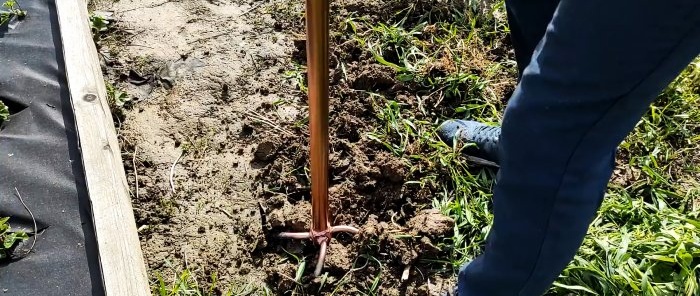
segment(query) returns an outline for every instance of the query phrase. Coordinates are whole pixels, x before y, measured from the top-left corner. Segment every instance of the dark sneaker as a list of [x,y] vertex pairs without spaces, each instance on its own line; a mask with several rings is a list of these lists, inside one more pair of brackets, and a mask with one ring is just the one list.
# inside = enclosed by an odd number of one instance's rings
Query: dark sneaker
[[498,166],[498,144],[501,132],[500,127],[489,126],[480,122],[464,120],[448,120],[440,125],[437,132],[441,139],[449,145],[454,145],[455,140],[465,143],[473,143],[476,147],[466,148],[466,153],[471,156],[471,160],[483,165]]

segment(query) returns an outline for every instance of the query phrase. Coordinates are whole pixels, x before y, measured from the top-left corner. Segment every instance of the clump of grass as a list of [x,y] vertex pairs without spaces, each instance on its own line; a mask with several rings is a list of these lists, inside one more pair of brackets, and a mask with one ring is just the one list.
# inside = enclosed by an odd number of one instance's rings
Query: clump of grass
[[376,93],[367,93],[368,98],[373,100],[379,124],[367,137],[380,143],[395,155],[410,161],[414,180],[406,183],[407,187],[430,187],[442,194],[433,200],[433,206],[456,221],[454,236],[446,239],[439,245],[450,254],[445,258],[427,258],[426,262],[439,263],[450,268],[448,272],[455,272],[460,265],[474,258],[480,251],[492,219],[490,208],[491,192],[495,171],[488,169],[471,169],[468,160],[460,151],[463,147],[451,147],[440,141],[434,131],[437,123],[444,118],[467,117],[486,122],[499,122],[503,106],[502,99],[508,86],[512,87],[516,73],[515,64],[505,56],[491,55],[487,53],[502,46],[508,32],[503,19],[489,18],[477,15],[475,10],[454,10],[447,14],[428,13],[407,26],[406,17],[393,24],[371,22],[363,18],[349,18],[343,21],[341,28],[352,34],[352,38],[374,57],[376,62],[395,70],[397,80],[415,91],[418,105]]
[[158,275],[158,281],[157,285],[154,289],[154,294],[162,296],[169,296],[192,295],[202,296],[207,295],[213,295],[213,290],[215,286],[215,276],[213,276],[214,282],[209,289],[201,289],[195,276],[188,270],[185,270],[180,274],[168,285],[162,277],[163,276]]
[[453,271],[479,253],[492,219],[490,209],[491,189],[495,173],[492,169],[474,169],[470,168],[468,159],[462,154],[459,146],[451,147],[442,142],[434,132],[435,122],[416,118],[415,110],[411,110],[405,105],[393,100],[388,100],[382,96],[374,95],[378,102],[383,102],[384,106],[376,105],[378,117],[384,125],[366,136],[381,143],[396,155],[404,158],[411,162],[412,168],[411,174],[415,179],[406,183],[406,187],[426,187],[436,188],[442,194],[433,200],[433,207],[440,209],[442,213],[455,219],[456,225],[453,237],[445,239],[439,246],[449,251],[449,258],[438,258],[430,259],[431,262],[441,262],[451,267]]
[[6,0],[2,5],[2,10],[0,10],[0,26],[5,24],[15,17],[22,18],[26,16],[26,11],[21,9],[17,1],[13,0]]
[[352,35],[352,39],[367,50],[379,64],[392,68],[397,72],[396,78],[416,91],[426,104],[420,111],[444,116],[453,114],[440,114],[444,107],[455,102],[462,102],[461,106],[453,106],[450,111],[455,110],[463,116],[478,116],[489,121],[497,121],[500,117],[498,110],[502,109],[502,100],[508,87],[513,87],[516,70],[515,65],[508,54],[492,54],[502,47],[508,36],[507,24],[504,17],[490,17],[481,16],[471,9],[462,10],[453,7],[444,9],[440,13],[431,11],[409,23],[408,16],[393,24],[378,23],[365,17],[352,17],[342,20],[340,29]]
[[642,199],[636,198],[625,188],[612,186],[598,216],[593,223],[583,245],[574,260],[563,272],[551,293],[558,295],[576,291],[596,295],[697,295],[700,264],[700,224],[697,220],[698,212],[687,213],[669,206],[664,199],[660,198],[652,202],[647,202]]
[[12,231],[10,226],[8,222],[10,217],[0,217],[0,261],[7,259],[11,254],[12,251],[19,243],[28,239],[28,235],[24,232],[20,231]]
[[208,280],[209,284],[205,285],[201,285],[197,277],[196,273],[186,269],[177,274],[172,280],[166,281],[161,275],[157,275],[157,280],[152,285],[152,294],[162,296],[212,296],[216,295],[233,296],[247,296],[258,295],[263,296],[272,295],[268,287],[260,286],[256,283],[249,282],[232,284],[227,288],[221,287],[216,273],[212,273]]
[[[292,262],[296,267],[296,272],[294,278],[285,276],[287,281],[291,281],[293,286],[285,291],[281,289],[277,291],[279,294],[290,295],[327,295],[323,292],[326,288],[330,288],[330,292],[326,292],[328,296],[341,295],[347,295],[347,293],[362,295],[379,295],[379,289],[382,279],[382,273],[385,271],[380,260],[370,255],[364,254],[359,256],[353,263],[351,268],[341,277],[337,279],[329,280],[329,272],[321,273],[317,288],[307,289],[303,283],[307,265],[307,258],[299,254],[295,254],[283,249],[287,253],[288,257],[285,261]],[[359,279],[365,278],[364,282]]]

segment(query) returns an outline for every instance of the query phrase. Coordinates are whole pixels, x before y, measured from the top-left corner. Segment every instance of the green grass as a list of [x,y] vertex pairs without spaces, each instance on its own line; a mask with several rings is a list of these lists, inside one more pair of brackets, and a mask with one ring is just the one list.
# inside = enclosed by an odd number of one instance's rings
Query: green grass
[[[460,151],[461,147],[450,147],[440,142],[434,131],[436,124],[444,118],[464,117],[494,123],[500,121],[502,109],[503,84],[513,84],[515,80],[515,64],[506,54],[493,55],[487,54],[499,49],[508,32],[507,24],[503,18],[455,10],[448,13],[427,13],[409,22],[404,18],[392,23],[378,23],[362,17],[349,17],[342,21],[340,34],[348,34],[375,58],[375,62],[393,68],[397,73],[397,79],[417,90],[418,106],[376,93],[366,93],[367,98],[373,101],[380,126],[366,136],[382,144],[389,151],[411,162],[413,180],[405,186],[431,186],[443,193],[433,201],[433,206],[456,220],[455,235],[443,241],[441,246],[450,253],[448,257],[429,260],[447,264],[453,271],[479,254],[492,220],[490,209],[494,171],[489,169],[472,169]],[[700,263],[700,186],[698,182],[700,144],[700,58],[664,91],[620,148],[620,167],[629,169],[632,173],[611,183],[605,200],[579,252],[548,293],[554,295],[699,295]],[[501,2],[493,10],[503,15]]]
[[[353,35],[354,39],[372,53],[378,63],[391,67],[397,71],[397,79],[417,89],[417,99],[422,100],[417,107],[374,93],[367,93],[368,98],[373,100],[377,116],[381,125],[366,136],[384,145],[391,152],[410,161],[413,175],[417,178],[405,186],[428,186],[439,189],[442,194],[433,201],[433,206],[456,220],[455,236],[444,240],[442,247],[451,250],[449,258],[436,258],[430,261],[448,263],[454,273],[460,265],[470,260],[477,254],[486,236],[492,217],[490,212],[491,188],[495,171],[470,169],[467,160],[460,152],[460,147],[451,147],[441,142],[434,132],[436,125],[442,118],[455,117],[470,117],[486,122],[499,122],[503,106],[498,95],[503,93],[502,84],[513,83],[515,74],[514,64],[498,56],[486,56],[476,49],[484,51],[490,46],[495,47],[501,46],[500,40],[508,35],[502,20],[493,19],[487,22],[477,18],[469,12],[454,11],[446,18],[428,14],[408,28],[403,23],[391,24],[377,24],[361,18],[347,18],[341,27]],[[462,103],[445,106],[448,101]]]
[[694,106],[698,106],[700,81],[700,58],[692,64],[665,90],[621,146],[621,154],[629,157],[628,163],[622,164],[637,172],[636,176],[626,179],[623,185],[613,183],[581,249],[575,259],[560,277],[557,286],[551,291],[561,293],[574,289],[600,295],[700,295],[700,213],[697,182],[700,122],[700,112]]
[[[218,279],[216,273],[212,273],[208,279],[198,278],[197,273],[186,269],[177,273],[173,278],[165,280],[161,275],[157,275],[157,281],[152,284],[152,294],[160,296],[212,296],[216,295],[235,296],[245,296],[250,295],[263,296],[272,295],[269,289],[254,282],[238,283],[234,283],[227,287],[221,287]],[[200,282],[206,282],[209,284],[200,284]]]
[[8,222],[10,218],[6,217],[0,217],[0,262],[10,257],[12,251],[17,244],[28,239],[28,235],[24,232],[20,231],[12,231],[10,226]]
[[[294,254],[285,250],[288,257],[281,262],[293,262],[296,267],[295,278],[288,278],[294,285],[294,287],[285,292],[285,296],[291,293],[291,295],[327,295],[331,296],[338,295],[347,295],[347,288],[352,287],[355,294],[365,296],[376,295],[380,295],[379,289],[382,278],[382,264],[380,260],[369,255],[364,254],[355,259],[351,268],[343,275],[338,279],[333,279],[333,282],[329,282],[328,272],[321,274],[317,287],[305,287],[304,275],[307,271],[306,268],[313,267],[307,259],[300,254]],[[358,277],[362,278],[368,274],[371,278],[371,281],[360,282],[360,287],[356,287]],[[278,294],[283,292],[278,290]]]

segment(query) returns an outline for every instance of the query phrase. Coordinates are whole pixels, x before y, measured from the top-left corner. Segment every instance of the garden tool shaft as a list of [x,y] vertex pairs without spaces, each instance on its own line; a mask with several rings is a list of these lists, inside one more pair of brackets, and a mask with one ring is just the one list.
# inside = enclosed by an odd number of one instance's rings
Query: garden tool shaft
[[309,232],[301,233],[280,233],[281,238],[311,239],[320,246],[320,250],[314,275],[319,276],[321,272],[330,240],[334,232],[345,232],[356,234],[359,230],[350,226],[330,226],[328,186],[329,141],[329,69],[328,61],[329,53],[329,5],[328,0],[306,0],[307,48],[307,65],[310,137],[310,156],[312,211],[312,227]]
[[307,0],[307,13],[306,17],[307,27],[307,64],[310,134],[310,157],[312,209],[312,226],[315,231],[326,231],[329,227],[328,185],[329,123],[329,92],[328,39],[329,7],[328,0]]

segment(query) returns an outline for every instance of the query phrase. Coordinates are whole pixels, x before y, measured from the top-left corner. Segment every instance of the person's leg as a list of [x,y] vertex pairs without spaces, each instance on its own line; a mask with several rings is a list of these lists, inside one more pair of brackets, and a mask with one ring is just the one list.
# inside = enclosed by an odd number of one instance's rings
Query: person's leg
[[521,76],[525,68],[529,64],[533,53],[537,45],[543,37],[560,0],[506,0],[506,7],[510,32],[520,76]]
[[[530,62],[531,57],[537,45],[543,37],[549,23],[560,0],[506,0],[506,7],[512,42],[514,48],[520,77],[525,68]],[[443,141],[451,145],[456,139],[466,143],[475,143],[475,148],[466,150],[468,154],[487,160],[481,164],[490,163],[497,166],[499,161],[497,148],[500,135],[500,128],[488,126],[479,122],[467,120],[448,120],[441,124],[437,131],[438,134]]]
[[635,125],[653,100],[700,52],[700,0],[659,1],[655,0],[581,1],[563,0],[559,5],[543,39],[537,47],[506,109],[500,140],[500,169],[494,193],[494,222],[490,231],[484,253],[461,270],[458,284],[460,296],[542,295],[574,256],[602,200],[614,163],[614,150]]

